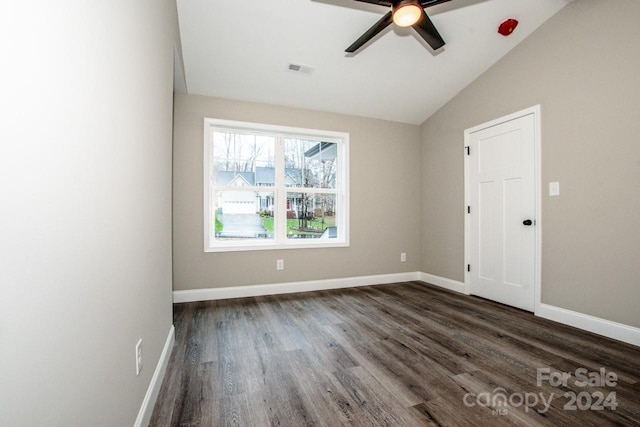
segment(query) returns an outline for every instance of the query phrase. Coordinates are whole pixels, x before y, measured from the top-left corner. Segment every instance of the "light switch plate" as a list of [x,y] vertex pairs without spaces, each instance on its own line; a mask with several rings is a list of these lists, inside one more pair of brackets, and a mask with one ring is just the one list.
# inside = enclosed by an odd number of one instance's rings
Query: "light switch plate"
[[550,182],[549,185],[549,196],[559,196],[560,192],[559,182]]

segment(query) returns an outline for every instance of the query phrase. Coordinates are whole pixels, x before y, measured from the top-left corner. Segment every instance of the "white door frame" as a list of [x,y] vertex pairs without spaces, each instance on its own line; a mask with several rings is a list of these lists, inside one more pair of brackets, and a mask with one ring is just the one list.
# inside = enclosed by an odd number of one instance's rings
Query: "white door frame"
[[471,134],[480,130],[529,115],[533,115],[534,121],[534,179],[535,229],[534,286],[534,313],[538,314],[541,302],[541,262],[542,230],[541,203],[541,111],[540,104],[508,115],[464,130],[464,209],[465,215],[464,236],[464,269],[465,273],[464,284],[464,291],[468,296],[471,292],[470,275],[466,266],[470,264],[470,218],[467,212],[467,206],[469,206],[469,158],[467,151]]

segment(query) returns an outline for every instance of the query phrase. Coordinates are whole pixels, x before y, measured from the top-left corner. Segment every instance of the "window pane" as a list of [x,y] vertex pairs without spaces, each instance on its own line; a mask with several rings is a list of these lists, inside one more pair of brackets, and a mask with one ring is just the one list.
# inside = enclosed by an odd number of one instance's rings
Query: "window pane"
[[324,142],[317,140],[308,140],[285,138],[284,143],[286,186],[291,187],[316,188],[323,188],[336,189],[337,152],[337,143]]
[[205,118],[204,169],[205,191],[204,200],[206,205],[204,218],[205,252],[283,249],[281,248],[340,247],[349,245],[348,178],[348,165],[349,137],[347,133],[266,125]]
[[214,207],[215,239],[220,240],[261,239],[273,239],[274,233],[273,211],[274,201],[274,192],[239,191],[214,191]]
[[336,198],[335,194],[312,194],[300,192],[300,193],[288,192],[287,197],[287,238],[291,239],[314,238],[319,239],[337,238],[336,215]]
[[270,136],[247,134],[233,132],[213,131],[213,145],[212,180],[214,185],[225,186],[273,186],[275,182],[274,154],[275,146],[275,137]]

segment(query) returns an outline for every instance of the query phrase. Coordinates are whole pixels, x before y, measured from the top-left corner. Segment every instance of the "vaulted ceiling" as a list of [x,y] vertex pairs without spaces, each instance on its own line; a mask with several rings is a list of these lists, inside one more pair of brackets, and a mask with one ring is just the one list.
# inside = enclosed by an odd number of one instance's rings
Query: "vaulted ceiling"
[[[388,27],[355,54],[346,54],[344,50],[386,13],[389,8],[350,0],[177,0],[186,86],[188,93],[349,114],[415,124],[420,124],[571,0],[455,0],[431,7],[425,10],[447,43],[435,52],[410,28]],[[508,38],[497,33],[498,25],[508,18],[516,18],[520,23]],[[310,73],[290,71],[291,64],[310,68]]]

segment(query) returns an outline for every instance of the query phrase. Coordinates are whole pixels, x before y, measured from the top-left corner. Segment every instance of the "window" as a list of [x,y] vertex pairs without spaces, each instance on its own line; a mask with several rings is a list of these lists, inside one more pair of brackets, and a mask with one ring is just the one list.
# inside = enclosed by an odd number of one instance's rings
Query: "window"
[[210,119],[204,121],[204,230],[205,252],[270,249],[349,246],[348,171],[348,134],[343,133]]

